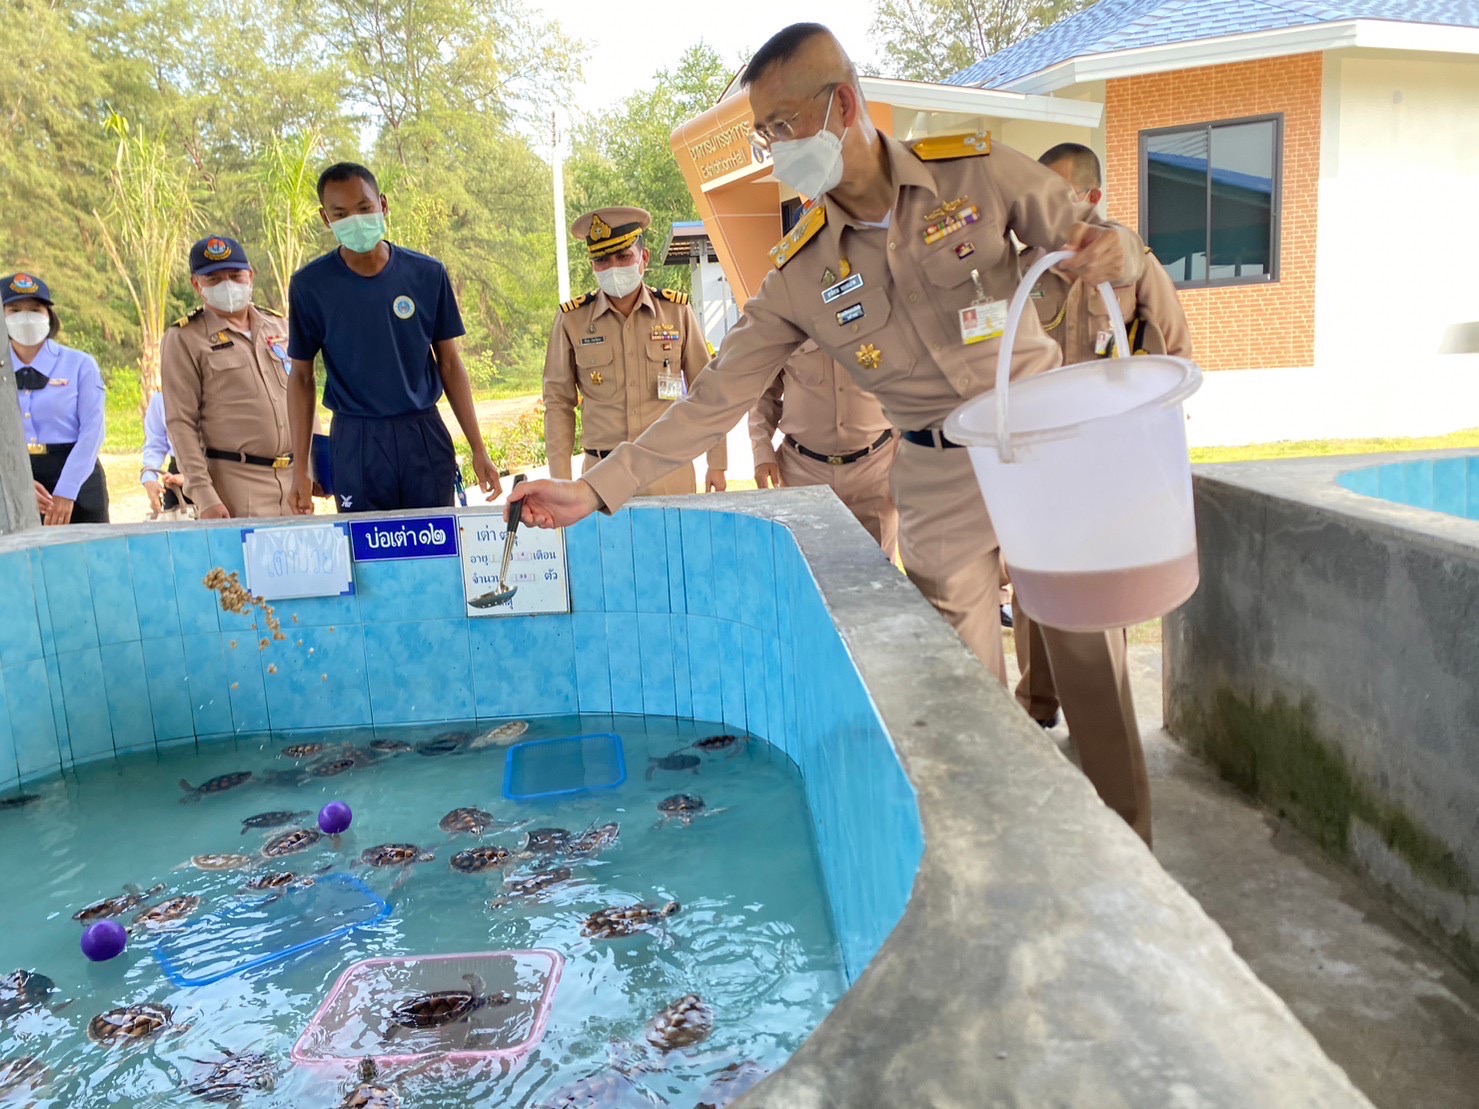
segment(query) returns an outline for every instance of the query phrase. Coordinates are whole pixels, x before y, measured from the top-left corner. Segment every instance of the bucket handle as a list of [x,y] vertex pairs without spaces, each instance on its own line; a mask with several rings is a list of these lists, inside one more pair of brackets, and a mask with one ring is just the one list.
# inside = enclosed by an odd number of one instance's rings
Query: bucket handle
[[[1011,301],[1003,334],[999,346],[995,391],[996,441],[999,457],[1004,464],[1014,461],[1008,426],[1008,396],[1012,351],[1020,319],[1034,286],[1040,277],[1053,266],[1074,256],[1073,250],[1047,253],[1028,269]],[[1121,309],[1111,283],[1104,282],[1096,286],[1105,303],[1113,331],[1117,355],[1122,357],[1130,349]]]

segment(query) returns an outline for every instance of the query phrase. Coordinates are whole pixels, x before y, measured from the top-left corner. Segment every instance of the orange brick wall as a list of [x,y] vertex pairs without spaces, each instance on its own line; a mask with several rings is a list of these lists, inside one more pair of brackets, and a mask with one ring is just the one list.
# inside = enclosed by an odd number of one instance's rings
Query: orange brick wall
[[1139,229],[1139,143],[1142,130],[1280,113],[1284,115],[1279,279],[1272,284],[1181,290],[1179,294],[1192,328],[1197,363],[1208,369],[1312,366],[1314,353],[1314,298],[1322,88],[1322,54],[1308,54],[1269,60],[1208,67],[1108,81],[1106,88],[1106,181],[1110,218]]

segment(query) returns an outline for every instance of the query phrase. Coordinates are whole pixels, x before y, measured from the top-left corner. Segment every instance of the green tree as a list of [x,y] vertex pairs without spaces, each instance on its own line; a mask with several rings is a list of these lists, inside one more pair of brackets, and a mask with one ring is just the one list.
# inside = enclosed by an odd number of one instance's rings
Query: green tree
[[1063,17],[1090,6],[1096,0],[882,0],[869,35],[881,51],[883,74],[916,81],[939,81],[1053,24]]
[[132,133],[127,118],[115,113],[107,119],[107,130],[118,139],[115,160],[109,176],[110,202],[105,214],[94,211],[105,250],[127,289],[137,313],[141,349],[139,367],[142,411],[159,385],[160,348],[174,276],[180,271],[198,218],[193,191],[194,169],[164,137]]
[[323,138],[315,129],[302,135],[288,139],[273,137],[259,159],[257,180],[262,228],[262,245],[267,256],[278,308],[286,311],[289,279],[304,263],[310,245],[317,240],[319,205],[315,187]]

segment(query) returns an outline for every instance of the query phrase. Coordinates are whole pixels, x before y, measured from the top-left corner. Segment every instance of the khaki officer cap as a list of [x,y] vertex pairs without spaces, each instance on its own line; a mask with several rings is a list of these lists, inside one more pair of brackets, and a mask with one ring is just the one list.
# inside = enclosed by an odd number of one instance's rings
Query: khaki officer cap
[[651,222],[651,214],[644,210],[634,207],[607,207],[582,215],[571,226],[572,237],[586,242],[591,259],[597,259],[620,253],[632,245]]

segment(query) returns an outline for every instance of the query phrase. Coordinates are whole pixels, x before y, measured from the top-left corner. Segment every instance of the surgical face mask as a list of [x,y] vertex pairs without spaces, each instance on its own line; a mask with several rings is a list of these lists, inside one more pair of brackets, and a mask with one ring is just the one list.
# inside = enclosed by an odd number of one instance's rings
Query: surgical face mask
[[640,264],[633,264],[628,266],[616,267],[594,271],[599,286],[610,298],[619,299],[637,290],[642,283],[642,270]]
[[45,312],[26,311],[5,315],[6,329],[11,339],[22,346],[37,346],[48,337],[50,329],[50,318]]
[[350,251],[363,254],[371,252],[384,237],[386,227],[384,214],[380,212],[352,215],[330,223],[329,227],[338,242]]
[[213,285],[202,285],[201,289],[202,297],[209,306],[217,311],[227,315],[233,315],[242,311],[251,303],[253,292],[252,282],[242,283],[227,279]]
[[820,132],[805,138],[771,143],[771,153],[774,164],[774,176],[806,198],[816,198],[836,187],[841,181],[843,169],[843,139],[846,127],[840,136],[827,129],[835,93],[834,89]]

